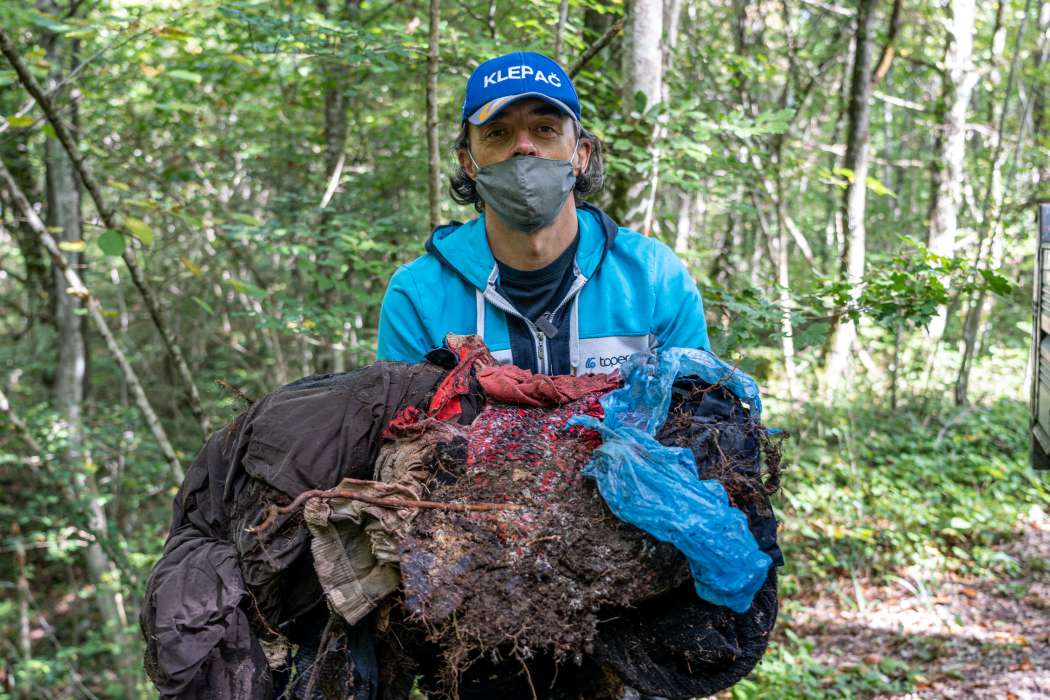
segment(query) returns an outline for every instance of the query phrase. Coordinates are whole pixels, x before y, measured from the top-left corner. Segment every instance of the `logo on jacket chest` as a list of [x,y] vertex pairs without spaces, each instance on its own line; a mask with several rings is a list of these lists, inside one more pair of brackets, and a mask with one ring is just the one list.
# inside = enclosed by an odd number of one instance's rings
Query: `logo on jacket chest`
[[592,356],[587,358],[584,364],[586,369],[605,368],[611,368],[616,367],[627,361],[629,355],[614,355],[610,356]]

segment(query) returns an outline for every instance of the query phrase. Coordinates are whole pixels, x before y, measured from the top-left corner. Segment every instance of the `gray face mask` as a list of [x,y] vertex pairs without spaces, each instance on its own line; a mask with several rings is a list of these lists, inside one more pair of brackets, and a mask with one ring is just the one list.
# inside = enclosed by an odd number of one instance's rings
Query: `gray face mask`
[[561,210],[575,185],[576,179],[572,162],[579,144],[579,140],[569,160],[546,159],[533,156],[515,156],[495,164],[479,167],[468,149],[468,155],[476,168],[475,183],[481,199],[503,220],[517,230],[531,234],[550,224]]

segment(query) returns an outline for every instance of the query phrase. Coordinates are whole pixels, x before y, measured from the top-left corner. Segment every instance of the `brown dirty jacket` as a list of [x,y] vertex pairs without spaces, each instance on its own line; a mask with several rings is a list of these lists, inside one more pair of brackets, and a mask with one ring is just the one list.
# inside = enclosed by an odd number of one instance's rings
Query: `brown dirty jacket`
[[430,395],[446,371],[436,365],[383,362],[348,373],[308,377],[283,387],[252,405],[230,425],[212,435],[196,458],[175,499],[165,550],[149,576],[139,622],[146,641],[145,665],[162,698],[267,699],[274,695],[269,665],[283,652],[274,646],[283,638],[275,631],[313,608],[324,598],[313,569],[308,528],[300,512],[282,516],[262,540],[246,532],[246,528],[259,522],[270,503],[286,504],[305,490],[334,488],[344,478],[370,479],[380,444],[380,432],[403,406],[426,407]]

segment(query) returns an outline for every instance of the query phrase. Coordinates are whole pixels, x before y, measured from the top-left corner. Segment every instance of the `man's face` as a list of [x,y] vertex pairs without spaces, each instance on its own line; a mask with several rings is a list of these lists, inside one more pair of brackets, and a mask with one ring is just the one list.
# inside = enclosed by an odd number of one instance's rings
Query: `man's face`
[[[576,128],[572,119],[557,108],[539,99],[526,99],[514,103],[503,109],[497,116],[480,126],[468,124],[470,149],[474,159],[479,167],[497,163],[518,155],[536,156],[545,159],[568,160],[572,157],[577,138]],[[574,168],[577,175],[585,170],[590,156],[590,144],[586,141],[581,141],[573,159]],[[473,177],[477,173],[466,151],[460,151],[459,161],[468,174]]]

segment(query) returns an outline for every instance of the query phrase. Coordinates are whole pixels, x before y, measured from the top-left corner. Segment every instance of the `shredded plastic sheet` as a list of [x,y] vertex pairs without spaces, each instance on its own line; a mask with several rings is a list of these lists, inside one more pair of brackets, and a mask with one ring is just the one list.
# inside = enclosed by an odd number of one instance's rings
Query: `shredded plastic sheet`
[[703,599],[741,613],[749,609],[755,594],[764,582],[773,560],[759,549],[743,512],[731,506],[723,486],[714,480],[700,480],[694,457],[688,449],[663,446],[653,437],[665,421],[671,400],[673,382],[680,376],[696,375],[706,383],[723,385],[748,405],[757,421],[762,409],[756,382],[705,350],[673,348],[657,354],[639,353],[631,356],[622,368],[624,387],[603,396],[604,421],[590,416],[575,416],[568,425],[585,425],[600,431],[604,441],[582,473],[595,479],[606,503],[617,517],[678,548],[687,557],[697,594]]
[[707,384],[724,386],[748,406],[755,421],[761,421],[762,406],[757,383],[745,373],[729,365],[710,352],[702,349],[671,348],[658,353],[637,353],[629,357],[620,370],[625,382],[623,388],[610,393],[601,400],[605,411],[605,426],[614,429],[628,425],[655,436],[666,418],[672,397],[672,385],[680,376],[696,376]]

